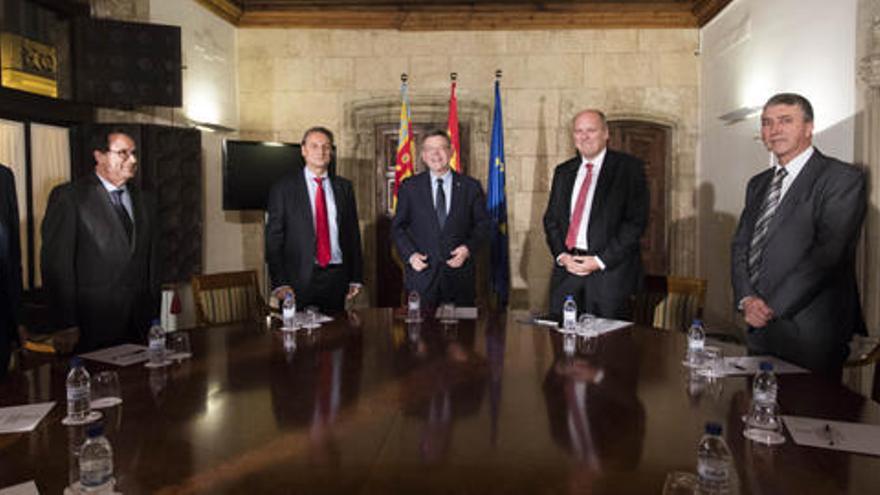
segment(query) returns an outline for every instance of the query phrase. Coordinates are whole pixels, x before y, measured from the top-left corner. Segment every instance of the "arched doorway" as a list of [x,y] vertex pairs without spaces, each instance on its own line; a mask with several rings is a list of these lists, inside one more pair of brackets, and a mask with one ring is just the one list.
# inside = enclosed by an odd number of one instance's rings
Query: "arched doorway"
[[670,128],[659,124],[634,120],[617,120],[608,122],[610,134],[610,147],[633,155],[644,161],[646,177],[650,195],[649,224],[641,241],[642,259],[647,274],[667,275],[669,271],[669,264],[667,230],[668,221],[666,183],[666,171],[670,153]]

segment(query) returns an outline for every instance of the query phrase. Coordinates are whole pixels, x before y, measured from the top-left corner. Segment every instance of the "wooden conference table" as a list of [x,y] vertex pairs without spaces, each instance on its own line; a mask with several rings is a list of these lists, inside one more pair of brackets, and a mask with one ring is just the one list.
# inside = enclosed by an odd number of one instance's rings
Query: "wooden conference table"
[[[104,411],[108,434],[113,447],[118,491],[128,494],[153,493],[542,493],[660,494],[668,471],[695,469],[696,446],[707,420],[720,421],[735,457],[742,493],[880,493],[880,458],[798,446],[790,440],[778,448],[756,445],[742,439],[740,418],[749,402],[749,378],[732,377],[713,383],[692,379],[681,365],[685,341],[683,335],[635,326],[603,336],[573,359],[563,357],[559,333],[522,323],[525,313],[490,315],[446,329],[431,320],[412,330],[388,310],[371,309],[336,320],[311,333],[299,331],[292,350],[279,331],[255,324],[191,330],[194,359],[159,370],[146,370],[141,364],[118,369],[124,404]],[[0,435],[0,488],[33,479],[43,494],[58,494],[76,475],[75,449],[83,439],[83,428],[63,427],[65,361],[10,375],[0,386],[0,406],[54,400],[59,402],[33,433]],[[841,387],[809,375],[780,376],[780,402],[783,413],[880,424],[880,406]],[[106,367],[87,361],[93,373]]]

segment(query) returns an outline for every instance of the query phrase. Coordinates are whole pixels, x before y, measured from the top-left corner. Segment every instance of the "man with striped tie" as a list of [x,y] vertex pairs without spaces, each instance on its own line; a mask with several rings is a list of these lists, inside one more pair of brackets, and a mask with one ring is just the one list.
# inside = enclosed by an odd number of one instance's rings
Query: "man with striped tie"
[[747,341],[749,351],[754,354],[772,354],[818,373],[839,379],[848,353],[848,343],[853,333],[864,333],[865,327],[860,307],[854,267],[856,244],[866,209],[866,178],[858,168],[822,154],[812,146],[813,108],[805,97],[791,93],[780,93],[770,98],[764,107],[761,119],[761,137],[771,156],[771,167],[749,180],[746,201],[732,244],[732,280],[737,307],[748,324]]

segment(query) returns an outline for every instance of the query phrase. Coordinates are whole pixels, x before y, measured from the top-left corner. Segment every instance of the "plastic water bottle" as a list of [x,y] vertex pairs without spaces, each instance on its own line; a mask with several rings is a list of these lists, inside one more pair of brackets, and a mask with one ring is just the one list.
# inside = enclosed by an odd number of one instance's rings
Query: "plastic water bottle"
[[72,357],[70,364],[71,368],[66,379],[67,411],[67,417],[74,422],[84,421],[90,413],[90,375],[83,365],[81,357]]
[[753,383],[753,399],[756,403],[769,405],[776,404],[778,387],[777,380],[772,363],[767,361],[762,361],[759,365],[759,370],[756,374]]
[[282,304],[282,315],[283,327],[288,328],[295,328],[295,322],[296,306],[294,294],[289,293],[285,298]]
[[151,327],[148,334],[148,349],[149,363],[153,365],[162,365],[165,361],[166,338],[164,329],[161,326],[158,319],[152,321]]
[[411,291],[408,296],[407,303],[407,320],[415,322],[420,320],[420,310],[421,312],[420,303],[420,297],[418,291]]
[[99,424],[88,428],[87,438],[80,451],[79,462],[80,483],[83,489],[88,492],[105,493],[112,493],[113,477],[113,455],[111,445],[103,433],[103,426]]
[[567,333],[572,333],[576,332],[577,324],[577,305],[572,295],[567,295],[563,305],[563,330]]
[[687,357],[687,364],[694,367],[699,366],[702,360],[701,358],[705,343],[705,331],[701,319],[694,319],[688,331],[687,338],[688,342]]
[[698,488],[697,493],[701,495],[734,495],[736,491],[736,475],[730,451],[724,439],[721,435],[722,431],[721,424],[710,422],[705,425],[705,433],[698,444],[697,459]]

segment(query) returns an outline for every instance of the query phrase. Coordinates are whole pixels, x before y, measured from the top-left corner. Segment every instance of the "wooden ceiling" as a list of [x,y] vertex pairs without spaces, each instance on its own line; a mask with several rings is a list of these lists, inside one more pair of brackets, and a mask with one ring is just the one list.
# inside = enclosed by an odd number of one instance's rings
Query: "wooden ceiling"
[[614,28],[695,28],[703,26],[733,0],[583,0],[553,1],[513,0],[359,0],[197,0],[215,13],[236,26],[247,27],[331,28],[342,29],[391,29],[411,31],[450,30],[500,30]]

